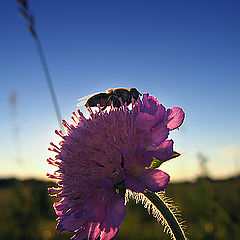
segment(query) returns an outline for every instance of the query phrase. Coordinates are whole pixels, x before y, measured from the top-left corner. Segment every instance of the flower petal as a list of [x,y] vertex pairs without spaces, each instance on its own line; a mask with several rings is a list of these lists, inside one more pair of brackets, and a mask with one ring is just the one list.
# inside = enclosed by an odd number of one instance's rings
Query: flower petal
[[159,104],[158,100],[154,97],[153,96],[149,96],[149,94],[144,94],[143,97],[142,101],[143,103],[141,107],[141,112],[148,113],[151,115],[155,115],[155,111],[156,112],[159,105]]
[[154,124],[154,120],[155,120],[154,116],[147,113],[145,113],[139,112],[136,118],[136,120],[137,128],[142,131],[149,131],[153,125]]
[[143,192],[146,188],[146,187],[143,181],[141,181],[141,179],[132,175],[133,174],[126,174],[125,186],[126,188],[131,190],[135,192]]
[[88,239],[95,240],[98,238],[101,232],[100,227],[99,229],[100,223],[91,223],[89,224],[88,233]]
[[71,232],[79,228],[83,224],[86,222],[86,218],[82,217],[75,217],[75,213],[70,214],[72,215],[65,215],[61,218],[59,218],[59,221],[57,227],[57,231],[60,233],[64,231],[71,231]]
[[88,199],[84,208],[84,211],[86,211],[86,216],[88,216],[88,220],[94,222],[102,222],[105,216],[105,208],[107,204],[107,202],[104,197],[104,194],[101,193],[96,191],[95,195],[91,198]]
[[124,202],[121,196],[115,192],[115,193],[107,197],[105,193],[97,192],[96,192],[94,196],[90,199],[89,198],[84,210],[86,211],[84,215],[88,216],[88,220],[94,222],[99,222],[101,223],[100,228],[102,231],[104,228],[108,229],[112,226],[115,227],[119,227],[125,216],[125,209]]
[[126,214],[126,208],[124,204],[124,200],[122,198],[116,197],[114,197],[116,198],[109,203],[109,207],[107,211],[108,211],[109,221],[111,225],[115,227],[119,227],[124,219]]
[[171,159],[171,156],[172,158],[174,152],[173,149],[173,140],[165,140],[165,141],[160,144],[160,145],[154,147],[150,147],[146,149],[148,150],[150,156],[153,157],[154,157],[161,161],[165,161]]
[[93,222],[89,222],[84,224],[81,227],[75,231],[75,235],[70,239],[73,240],[81,240],[85,239],[90,240],[97,240],[101,233],[99,226],[101,224]]
[[160,145],[163,141],[167,139],[169,133],[169,129],[167,128],[165,124],[159,124],[157,127],[152,129],[150,134],[147,146],[147,148],[150,147],[154,147]]
[[100,240],[110,240],[114,238],[117,234],[119,230],[119,228],[112,228],[112,226],[108,232],[104,231],[102,231],[100,236]]
[[145,184],[148,190],[149,190],[153,192],[158,192],[165,189],[167,186],[170,180],[170,178],[168,174],[160,170],[156,169],[147,169],[149,170],[145,170],[145,172],[141,177],[141,179]]
[[181,109],[183,108],[178,107],[174,107],[172,108],[167,110],[167,128],[168,126],[169,130],[173,130],[177,128],[182,124],[185,117],[185,114],[183,110]]
[[108,111],[104,111],[100,109],[94,113],[89,109],[91,117],[86,119],[80,111],[73,116],[80,121],[76,126],[69,124],[64,120],[64,125],[67,129],[67,133],[57,132],[57,134],[65,140],[60,143],[60,148],[51,143],[53,149],[57,154],[54,159],[49,160],[49,163],[60,168],[56,170],[55,175],[49,175],[50,178],[58,179],[58,183],[59,187],[57,197],[63,199],[53,205],[58,216],[58,231],[75,231],[74,239],[78,240],[85,239],[98,239],[107,240],[115,237],[124,218],[126,213],[123,196],[126,188],[136,192],[143,192],[147,189],[154,192],[162,190],[166,187],[169,181],[169,176],[164,172],[158,169],[161,163],[180,154],[173,151],[173,140],[166,140],[170,131],[180,126],[184,119],[184,113],[182,109],[177,107],[167,110],[155,97],[144,94],[142,99],[137,100],[130,110],[126,105],[119,108],[112,108]]
[[163,122],[163,121],[165,117],[166,111],[165,107],[161,104],[160,103],[157,107],[155,114],[155,122],[154,126],[155,125],[159,124],[159,122]]

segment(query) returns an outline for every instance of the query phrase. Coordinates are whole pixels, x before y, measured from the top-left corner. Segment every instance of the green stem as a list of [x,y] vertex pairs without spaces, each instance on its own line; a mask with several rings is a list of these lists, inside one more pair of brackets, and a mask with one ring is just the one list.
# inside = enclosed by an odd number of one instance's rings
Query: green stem
[[177,220],[177,219],[169,208],[170,207],[167,207],[162,199],[154,193],[149,191],[146,191],[144,194],[146,198],[148,198],[155,206],[161,213],[167,222],[176,240],[186,240],[186,238]]

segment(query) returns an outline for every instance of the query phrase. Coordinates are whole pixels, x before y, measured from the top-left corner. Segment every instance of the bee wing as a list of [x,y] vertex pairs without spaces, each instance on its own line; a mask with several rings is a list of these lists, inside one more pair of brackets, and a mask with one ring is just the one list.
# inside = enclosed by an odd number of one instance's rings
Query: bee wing
[[81,98],[77,99],[78,102],[76,106],[79,107],[81,107],[85,105],[88,99],[95,95],[100,93],[101,92],[96,92],[98,93],[95,93],[85,96]]
[[78,107],[82,107],[86,104],[87,100],[77,99],[78,103],[75,105]]
[[79,107],[81,107],[85,105],[88,99],[94,95],[95,94],[92,94],[85,96],[81,98],[77,99],[78,102],[76,106]]

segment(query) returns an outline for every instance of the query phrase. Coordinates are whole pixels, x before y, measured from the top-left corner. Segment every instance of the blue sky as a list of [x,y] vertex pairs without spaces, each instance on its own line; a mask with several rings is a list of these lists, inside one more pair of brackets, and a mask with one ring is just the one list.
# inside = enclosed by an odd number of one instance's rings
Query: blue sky
[[[239,105],[240,101],[240,1],[152,1],[129,0],[113,1],[81,1],[29,0],[31,11],[35,14],[36,28],[41,40],[50,70],[61,111],[64,118],[70,120],[71,112],[76,110],[76,100],[86,95],[111,88],[120,87],[136,87],[143,93],[149,93],[157,97],[166,107],[180,106],[186,111],[186,120],[180,130],[170,134],[175,142],[175,150],[182,153],[181,157],[165,164],[162,168],[171,174],[172,180],[192,179],[199,175],[198,151],[209,157],[208,166],[211,176],[219,178],[235,174],[240,171],[240,159],[238,153],[240,149],[240,129],[238,125],[240,121]],[[0,12],[0,99],[1,115],[0,159],[1,163],[0,177],[11,176],[24,177],[43,177],[49,169],[45,161],[50,154],[47,150],[50,141],[59,141],[53,132],[58,126],[55,114],[34,41],[26,29],[27,25],[24,19],[18,15],[15,0],[1,2]],[[9,103],[9,96],[13,91],[17,91],[17,103],[15,111]]]

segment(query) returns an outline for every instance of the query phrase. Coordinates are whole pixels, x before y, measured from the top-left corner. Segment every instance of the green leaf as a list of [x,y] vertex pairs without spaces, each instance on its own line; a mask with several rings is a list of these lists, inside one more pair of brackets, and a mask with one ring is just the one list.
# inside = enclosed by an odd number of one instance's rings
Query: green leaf
[[170,158],[163,161],[158,159],[154,157],[153,156],[153,161],[151,162],[150,167],[146,167],[146,169],[154,169],[158,168],[161,164],[167,160],[169,160],[177,157],[181,155],[182,154],[176,153],[178,152],[173,152],[173,154]]
[[153,161],[151,162],[150,167],[146,167],[146,169],[155,169],[159,167],[164,161],[162,161],[154,157],[153,156]]
[[169,160],[177,157],[181,155],[180,153],[176,152],[174,152],[172,156]]

